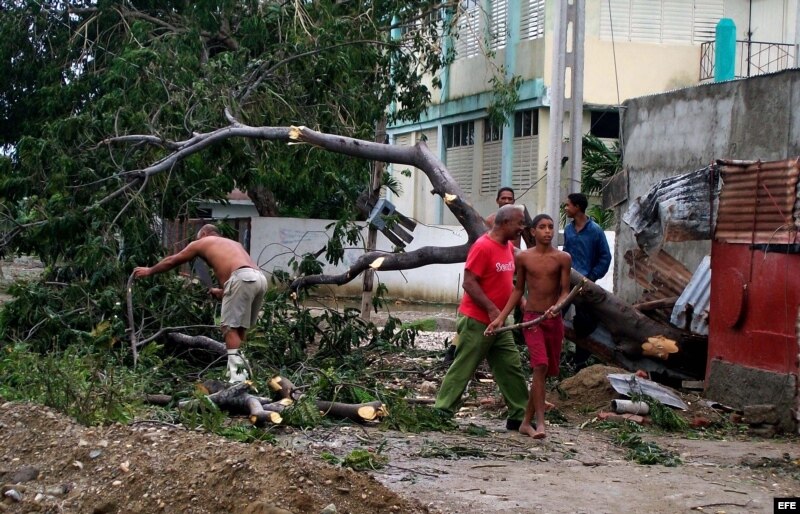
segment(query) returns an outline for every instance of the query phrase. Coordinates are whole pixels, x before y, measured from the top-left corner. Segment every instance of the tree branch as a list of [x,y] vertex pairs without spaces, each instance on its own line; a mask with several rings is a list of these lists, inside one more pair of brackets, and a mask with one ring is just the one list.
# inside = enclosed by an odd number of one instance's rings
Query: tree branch
[[[352,280],[369,267],[385,271],[417,268],[429,264],[444,264],[464,262],[470,245],[487,230],[483,219],[471,205],[464,200],[464,193],[444,165],[428,148],[422,140],[412,147],[400,147],[316,131],[306,127],[253,127],[240,123],[231,113],[226,111],[230,126],[206,133],[196,134],[189,140],[182,142],[169,142],[147,135],[130,135],[106,139],[103,143],[112,144],[120,142],[159,144],[176,150],[145,169],[120,173],[119,176],[132,175],[147,177],[169,170],[182,160],[212,145],[233,137],[241,137],[274,141],[284,141],[290,144],[309,144],[324,150],[361,159],[413,166],[425,173],[432,185],[431,192],[443,198],[447,206],[467,232],[468,239],[465,244],[449,248],[427,247],[404,253],[370,252],[360,257],[345,273],[338,275],[318,275],[299,278],[292,283],[293,290],[314,285],[327,284],[341,285]],[[121,189],[126,190],[130,188],[130,183]]]

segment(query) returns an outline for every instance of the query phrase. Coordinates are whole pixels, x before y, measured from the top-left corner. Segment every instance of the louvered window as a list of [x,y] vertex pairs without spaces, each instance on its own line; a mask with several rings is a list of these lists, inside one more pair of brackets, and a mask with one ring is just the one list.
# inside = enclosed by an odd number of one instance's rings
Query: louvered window
[[446,126],[445,129],[446,162],[447,168],[453,178],[467,195],[472,193],[472,182],[474,158],[474,122],[470,121]]
[[532,40],[544,37],[544,35],[545,0],[521,0],[520,27],[520,36],[522,40]]
[[538,110],[532,109],[515,113],[514,128],[512,176],[512,182],[511,187],[515,189],[524,189],[530,187],[535,181],[537,177],[539,139],[538,134]]
[[477,56],[480,49],[480,42],[482,38],[481,12],[478,0],[466,0],[461,3],[458,10],[456,53],[458,58],[467,58]]
[[395,145],[398,146],[411,146],[411,142],[412,134],[410,133],[400,135],[396,136],[395,141]]
[[601,0],[600,33],[601,39],[620,41],[664,43],[697,43],[714,39],[716,26],[724,14],[724,0]]
[[508,0],[492,0],[491,5],[490,31],[489,38],[491,50],[499,50],[505,48],[508,31]]
[[483,148],[483,157],[480,182],[480,194],[490,194],[495,192],[500,186],[500,181],[502,157],[502,137],[503,127],[500,125],[495,125],[487,118],[483,120],[484,127]]

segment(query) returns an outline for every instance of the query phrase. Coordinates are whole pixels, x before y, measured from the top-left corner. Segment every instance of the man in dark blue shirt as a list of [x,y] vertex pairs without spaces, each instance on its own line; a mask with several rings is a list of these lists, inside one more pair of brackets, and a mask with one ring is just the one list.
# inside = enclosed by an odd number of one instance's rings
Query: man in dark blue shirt
[[[565,228],[563,250],[572,256],[572,267],[591,281],[596,281],[602,278],[608,271],[611,260],[610,250],[603,229],[585,213],[589,203],[586,196],[580,193],[571,193],[567,198],[565,205],[565,211],[568,218],[573,220]],[[576,304],[576,311],[573,320],[573,327],[577,337],[584,337],[593,332],[597,325],[597,321],[590,311],[579,308]],[[576,371],[586,366],[590,353],[582,348],[576,347],[574,362]]]

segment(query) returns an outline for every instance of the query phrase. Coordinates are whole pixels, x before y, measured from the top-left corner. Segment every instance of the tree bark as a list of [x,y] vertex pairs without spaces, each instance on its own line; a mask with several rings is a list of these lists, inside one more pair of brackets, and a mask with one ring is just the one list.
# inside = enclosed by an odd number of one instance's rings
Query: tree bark
[[[246,381],[207,395],[207,398],[217,405],[221,409],[235,413],[246,413],[251,423],[256,426],[264,426],[268,421],[274,424],[281,424],[282,418],[278,412],[270,411],[265,410],[258,398],[248,393],[252,390],[252,382]],[[179,402],[179,408],[184,409],[196,403],[196,399]]]
[[198,349],[207,351],[220,357],[226,357],[227,355],[225,344],[205,336],[192,336],[185,334],[174,332],[166,334],[166,339],[171,342],[190,349]]
[[273,192],[265,187],[260,185],[250,184],[247,188],[247,194],[253,203],[259,215],[263,217],[274,217],[278,216],[278,209]]
[[[316,400],[315,404],[321,412],[323,416],[331,415],[337,417],[344,418],[359,422],[372,421],[388,414],[386,407],[380,400],[376,401],[358,404],[350,404],[338,402],[333,402],[321,400]],[[299,400],[303,395],[288,378],[276,376],[268,382],[270,389],[275,392],[283,399],[281,403],[286,402],[291,402]]]
[[348,419],[359,422],[372,421],[387,414],[387,410],[381,401],[376,401],[359,404],[350,404],[319,400],[315,403],[324,416],[333,416]]
[[[581,294],[575,298],[574,303],[593,312],[601,326],[585,338],[577,337],[570,321],[565,321],[566,336],[576,344],[590,351],[605,361],[619,365],[631,371],[641,369],[670,378],[681,379],[694,379],[704,376],[707,350],[707,338],[699,337],[653,320],[611,293],[594,283],[588,281],[584,286]],[[571,283],[574,287],[585,278],[573,269],[571,273]]]

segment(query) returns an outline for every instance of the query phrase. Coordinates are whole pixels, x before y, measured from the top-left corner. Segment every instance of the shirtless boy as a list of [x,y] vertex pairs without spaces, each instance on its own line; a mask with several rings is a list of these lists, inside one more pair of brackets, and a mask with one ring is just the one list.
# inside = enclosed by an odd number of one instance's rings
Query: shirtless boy
[[[523,333],[530,356],[530,361],[533,373],[528,402],[519,432],[537,439],[545,438],[545,381],[547,376],[557,376],[564,330],[560,311],[554,307],[569,294],[571,258],[568,254],[552,246],[555,229],[553,219],[545,214],[539,214],[533,219],[532,230],[536,243],[534,247],[518,253],[515,260],[516,276],[515,288],[504,309],[486,329],[487,334],[504,325],[505,320],[527,288],[528,293],[523,322],[532,320],[544,314],[546,319],[539,324],[525,329]],[[535,413],[536,428],[530,425]]]

